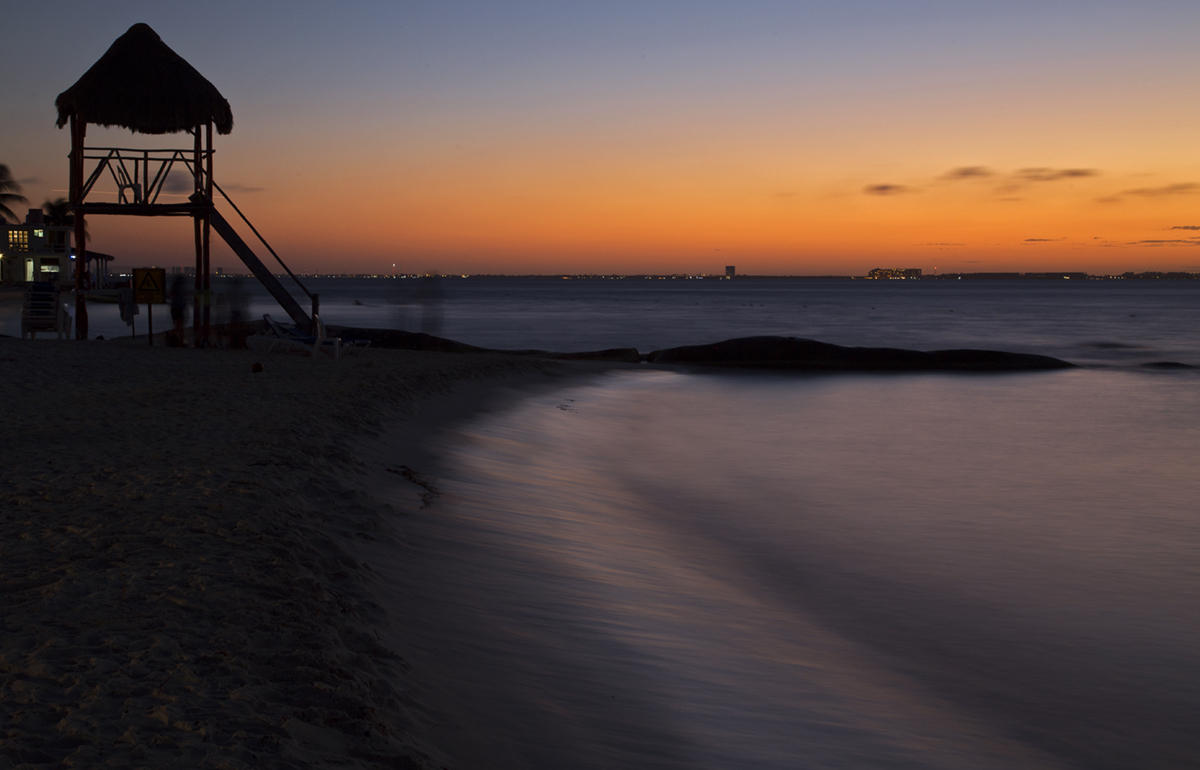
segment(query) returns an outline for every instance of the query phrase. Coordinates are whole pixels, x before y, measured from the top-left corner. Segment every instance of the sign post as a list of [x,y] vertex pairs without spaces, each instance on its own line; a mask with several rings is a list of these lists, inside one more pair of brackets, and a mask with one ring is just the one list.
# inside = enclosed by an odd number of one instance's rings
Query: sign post
[[147,306],[148,324],[148,335],[149,345],[153,345],[152,305],[156,303],[161,304],[165,302],[165,268],[134,268],[132,281],[135,303],[145,302]]

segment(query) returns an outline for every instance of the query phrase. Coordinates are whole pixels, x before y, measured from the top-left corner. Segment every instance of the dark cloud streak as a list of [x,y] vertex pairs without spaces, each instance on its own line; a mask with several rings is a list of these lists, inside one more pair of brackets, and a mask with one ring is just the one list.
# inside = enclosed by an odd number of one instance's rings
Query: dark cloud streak
[[950,181],[985,178],[991,177],[995,175],[992,170],[984,166],[963,166],[952,169],[939,177],[940,179]]
[[1074,168],[1057,169],[1044,167],[1032,167],[1018,170],[1015,175],[1022,181],[1031,182],[1048,182],[1066,179],[1092,177],[1100,174],[1096,169]]
[[194,182],[191,176],[182,172],[172,172],[167,176],[162,185],[162,191],[169,194],[183,194],[192,192],[194,188]]
[[1128,242],[1127,245],[1134,246],[1140,245],[1147,246],[1189,246],[1196,247],[1200,246],[1200,240],[1196,239],[1144,239],[1142,240]]
[[1136,188],[1123,191],[1119,195],[1127,195],[1143,197],[1162,197],[1176,195],[1186,195],[1200,193],[1200,184],[1194,183],[1176,183],[1158,187],[1144,188]]
[[[1127,189],[1115,194],[1095,199],[1101,203],[1120,203],[1128,197],[1151,198],[1167,197],[1181,195],[1191,195],[1200,193],[1200,184],[1191,182],[1169,184],[1156,187],[1147,187]],[[1195,230],[1200,230],[1200,226],[1195,225],[1174,226],[1168,229]]]
[[228,192],[236,192],[249,194],[263,192],[266,188],[262,187],[247,185],[236,183],[226,183],[221,186]]
[[869,185],[863,188],[863,192],[869,195],[886,196],[909,193],[915,191],[906,185],[888,184],[876,184],[874,185]]

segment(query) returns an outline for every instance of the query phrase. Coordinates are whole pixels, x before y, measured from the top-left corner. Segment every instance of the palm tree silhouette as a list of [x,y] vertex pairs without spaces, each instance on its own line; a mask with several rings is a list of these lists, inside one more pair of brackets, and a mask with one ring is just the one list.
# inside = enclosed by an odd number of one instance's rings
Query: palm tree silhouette
[[14,212],[9,208],[9,204],[27,203],[27,198],[20,194],[21,187],[12,176],[8,166],[0,163],[0,222],[11,220],[14,224],[21,221]]
[[[45,224],[52,227],[61,226],[69,227],[74,225],[75,219],[71,204],[66,198],[59,197],[53,200],[47,199],[42,206]],[[61,249],[65,243],[65,235],[60,231],[47,232],[48,241]],[[87,222],[85,218],[84,240],[90,242],[90,234],[87,229]]]
[[47,199],[42,205],[45,223],[50,226],[69,226],[74,224],[74,217],[70,203],[66,198],[60,197],[53,200]]

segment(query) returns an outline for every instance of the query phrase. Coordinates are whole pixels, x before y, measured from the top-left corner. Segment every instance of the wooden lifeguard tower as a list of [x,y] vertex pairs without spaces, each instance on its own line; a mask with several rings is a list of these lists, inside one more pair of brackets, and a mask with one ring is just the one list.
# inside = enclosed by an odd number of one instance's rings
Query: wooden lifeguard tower
[[[85,215],[188,216],[194,220],[195,269],[194,338],[197,342],[208,339],[210,283],[210,230],[215,229],[294,321],[312,333],[317,334],[318,296],[309,292],[213,179],[213,128],[223,135],[232,132],[233,120],[229,103],[207,79],[165,44],[147,24],[133,24],[79,80],[56,98],[58,128],[69,124],[71,137],[69,199],[74,213],[75,243],[84,244]],[[119,126],[140,134],[190,133],[193,140],[190,149],[140,149],[84,146],[87,124]],[[214,207],[214,192],[221,194],[311,303],[311,316]],[[91,287],[87,259],[75,259],[76,339],[87,339],[86,291]],[[170,173],[180,167],[193,178],[192,194],[185,202],[158,202]],[[89,202],[87,198],[100,182],[116,184],[116,201]]]

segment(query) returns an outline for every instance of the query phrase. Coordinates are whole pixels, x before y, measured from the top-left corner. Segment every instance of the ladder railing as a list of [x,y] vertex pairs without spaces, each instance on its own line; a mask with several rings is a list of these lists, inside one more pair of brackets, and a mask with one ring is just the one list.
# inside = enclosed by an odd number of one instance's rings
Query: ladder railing
[[213,228],[226,242],[253,274],[258,281],[263,285],[298,326],[314,334],[318,333],[314,318],[305,313],[296,300],[271,271],[260,260],[227,220],[214,208],[210,209],[210,221]]
[[[214,180],[212,185],[221,195],[272,256],[287,275],[310,301],[311,316],[305,315],[292,299],[291,307],[277,294],[276,285],[289,299],[291,296],[258,259],[251,250],[214,208],[212,212],[214,225],[247,266],[272,294],[298,325],[308,327],[310,333],[314,335],[320,333],[316,327],[319,317],[319,295],[309,291],[229,196]],[[240,243],[241,249],[230,239],[231,234]],[[227,232],[222,232],[222,227],[217,225],[218,219]],[[270,281],[264,277],[263,273],[270,276]],[[258,263],[258,270],[251,260]],[[301,317],[297,318],[297,310]]]

